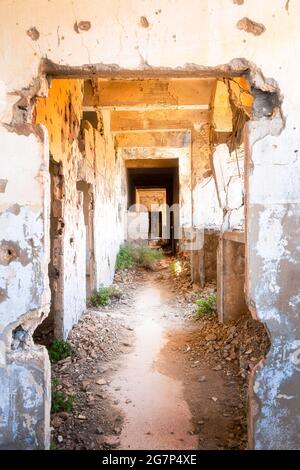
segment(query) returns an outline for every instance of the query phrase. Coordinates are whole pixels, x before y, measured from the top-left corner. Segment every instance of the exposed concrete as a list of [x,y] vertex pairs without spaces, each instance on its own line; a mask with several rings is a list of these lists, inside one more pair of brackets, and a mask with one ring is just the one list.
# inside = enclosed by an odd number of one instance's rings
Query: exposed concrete
[[144,131],[140,132],[120,133],[116,133],[115,138],[115,145],[118,147],[153,147],[173,147],[177,148],[189,146],[191,143],[191,134],[189,130],[185,131],[160,131],[150,132]]
[[[196,249],[192,250],[190,254],[191,268],[191,278],[194,284],[199,284],[203,288],[205,284],[205,274],[204,251],[204,247]],[[195,239],[198,238],[203,244],[203,231],[195,228],[192,233],[192,234]]]
[[245,300],[245,245],[243,241],[241,243],[242,233],[237,237],[234,232],[224,232],[220,238],[218,249],[217,263],[218,265],[217,290],[218,311],[220,321],[226,322],[231,320],[235,320],[246,313],[248,309]]
[[209,121],[209,112],[206,110],[197,110],[175,109],[172,110],[164,109],[159,110],[139,111],[111,111],[111,130],[115,132],[119,131],[142,130],[169,129],[191,129],[197,126],[201,126]]
[[264,25],[260,23],[258,23],[246,17],[243,18],[237,22],[237,28],[243,30],[256,36],[260,35],[265,32],[265,28],[266,29]]
[[204,230],[204,262],[205,282],[217,282],[217,252],[219,240],[219,231],[208,229]]

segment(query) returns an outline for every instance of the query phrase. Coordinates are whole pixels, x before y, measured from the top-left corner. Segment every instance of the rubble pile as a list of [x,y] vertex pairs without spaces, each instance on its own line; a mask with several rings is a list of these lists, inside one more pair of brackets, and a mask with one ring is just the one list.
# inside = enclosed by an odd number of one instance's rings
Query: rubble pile
[[[191,380],[189,375],[200,372],[196,383],[203,383],[208,387],[203,396],[210,398],[210,383],[201,370],[206,368],[211,373],[226,377],[225,382],[230,389],[222,403],[222,417],[228,419],[228,425],[222,439],[215,440],[213,446],[222,449],[246,449],[247,428],[246,409],[249,374],[255,365],[265,357],[270,345],[269,338],[263,324],[255,320],[247,313],[239,319],[225,324],[219,322],[215,314],[208,314],[201,317],[197,317],[195,300],[200,297],[216,293],[216,286],[211,284],[202,289],[191,284],[189,257],[171,258],[160,260],[150,274],[142,269],[128,269],[116,273],[114,285],[120,289],[121,295],[111,299],[109,305],[97,308],[89,308],[69,334],[68,340],[72,347],[72,355],[52,365],[52,377],[53,389],[67,397],[72,397],[72,409],[51,414],[52,446],[59,449],[104,449],[118,447],[122,428],[123,416],[121,416],[117,400],[113,400],[110,388],[111,379],[118,367],[117,362],[119,356],[130,351],[134,343],[134,313],[131,308],[138,289],[150,280],[159,283],[162,289],[170,294],[168,301],[171,307],[169,319],[173,325],[176,317],[188,329],[180,345],[169,343],[169,358],[176,354],[176,361],[182,361],[183,370],[187,370],[187,381]],[[210,445],[207,439],[216,433],[213,423],[213,419],[203,418],[204,409],[200,407],[193,412],[196,417],[195,428],[199,436],[200,445]],[[221,405],[222,398],[212,394],[210,399]]]
[[216,315],[212,315],[198,320],[199,329],[193,335],[191,339],[192,346],[189,353],[192,360],[200,355],[205,358],[210,364],[215,365],[220,368],[228,368],[229,363],[232,370],[232,366],[244,379],[257,363],[264,358],[270,345],[269,337],[265,328],[262,323],[252,318],[250,314],[246,314],[239,319],[225,324],[219,322]]
[[[231,420],[217,448],[222,449],[247,449],[247,414],[248,382],[251,372],[255,365],[265,358],[270,346],[270,341],[267,333],[262,323],[251,318],[250,314],[246,314],[238,320],[225,324],[218,322],[216,314],[202,318],[195,321],[199,327],[189,335],[188,340],[181,350],[191,367],[197,369],[199,365],[207,364],[211,370],[224,375],[228,384],[232,389],[232,394],[228,400],[223,402],[223,417]],[[200,376],[199,380],[205,380],[205,377]]]

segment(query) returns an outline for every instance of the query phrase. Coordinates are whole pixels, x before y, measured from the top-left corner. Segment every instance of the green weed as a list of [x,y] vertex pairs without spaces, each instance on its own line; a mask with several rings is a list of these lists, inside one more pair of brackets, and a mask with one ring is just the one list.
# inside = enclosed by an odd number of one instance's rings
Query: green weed
[[72,350],[70,343],[62,339],[58,339],[53,341],[48,350],[50,361],[54,363],[58,361],[67,357],[71,356]]
[[102,287],[97,290],[94,291],[90,299],[92,305],[96,307],[109,305],[111,298],[120,298],[122,294],[120,290],[113,286],[109,287]]
[[216,310],[217,306],[217,299],[215,294],[210,294],[209,296],[199,298],[199,299],[195,300],[195,304],[197,305],[197,315],[200,317],[213,314]]
[[116,269],[120,270],[135,266],[139,266],[149,270],[153,267],[154,263],[160,260],[164,257],[163,251],[159,249],[160,250],[150,248],[144,245],[139,245],[131,243],[127,243],[121,247],[117,256],[116,265]]
[[74,396],[76,395],[69,395],[64,392],[65,391],[59,390],[58,389],[59,383],[57,379],[52,380],[52,394],[51,409],[51,413],[57,413],[63,411],[70,413],[73,409],[74,402],[76,397]]
[[122,245],[119,250],[116,261],[116,270],[118,271],[126,269],[132,267],[134,264],[134,258],[132,252],[132,245],[128,244],[124,245]]

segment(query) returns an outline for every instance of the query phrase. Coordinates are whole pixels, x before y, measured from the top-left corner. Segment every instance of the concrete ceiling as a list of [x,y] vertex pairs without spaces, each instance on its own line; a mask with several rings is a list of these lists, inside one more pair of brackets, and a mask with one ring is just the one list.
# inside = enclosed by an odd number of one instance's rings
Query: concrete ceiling
[[169,130],[171,131],[143,131],[121,132],[115,134],[115,142],[116,146],[120,148],[133,147],[176,147],[174,148],[189,146],[191,143],[191,133],[189,130],[177,131]]
[[178,108],[205,109],[209,107],[216,83],[216,79],[210,78],[192,78],[190,79],[174,79],[166,80],[160,79],[138,80],[89,80],[85,82],[84,103],[83,103],[86,108],[123,109],[159,108],[164,107]]
[[204,123],[210,123],[210,106],[214,96],[217,82],[216,78],[191,78],[177,79],[136,79],[124,80],[118,79],[114,80],[96,79],[86,80],[84,88],[84,111],[105,111],[110,113],[110,130],[115,136],[115,146],[124,150],[128,158],[137,159],[139,152],[143,152],[145,158],[155,158],[155,147],[160,157],[163,150],[166,159],[174,157],[175,149],[191,146],[191,130],[200,130]]
[[171,129],[192,129],[196,126],[200,126],[205,123],[210,121],[210,114],[208,110],[169,109],[165,107],[164,109],[144,111],[122,111],[111,111],[111,132],[119,132],[141,130],[154,130],[158,129],[162,130]]

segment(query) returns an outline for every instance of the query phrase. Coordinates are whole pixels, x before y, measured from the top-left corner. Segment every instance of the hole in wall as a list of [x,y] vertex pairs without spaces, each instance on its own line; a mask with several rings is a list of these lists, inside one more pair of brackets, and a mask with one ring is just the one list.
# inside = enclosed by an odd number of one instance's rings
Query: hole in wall
[[11,349],[15,351],[24,350],[28,341],[28,333],[26,329],[24,329],[22,325],[17,326],[12,332],[12,338]]
[[[254,98],[253,116],[245,121],[252,119],[259,119],[263,117],[271,118],[273,114],[274,108],[279,106],[279,99],[277,93],[271,93],[261,92],[261,90],[255,91],[252,90]],[[240,114],[237,110],[233,117],[236,121],[233,132],[231,134],[229,140],[226,132],[221,131],[217,136],[219,140],[215,142],[225,141],[228,144],[233,152],[237,143],[241,141],[245,122],[241,123],[242,119]],[[70,124],[70,130],[73,131],[76,125],[76,121],[73,119]],[[61,130],[61,139],[65,138],[63,130]],[[63,235],[63,223],[62,228],[58,235]],[[69,240],[71,245],[74,241],[72,236]],[[69,113],[71,116],[72,110],[70,104],[69,107]],[[228,210],[224,208],[224,213],[228,215]],[[219,133],[214,128],[214,134]],[[65,119],[70,117],[65,114]],[[80,77],[80,71],[78,68],[78,74]],[[209,177],[208,172],[204,176]],[[7,256],[11,256],[8,250]],[[110,260],[108,257],[108,264],[110,264]],[[159,71],[157,71],[157,76],[159,76]],[[70,68],[69,70],[70,74],[72,71]],[[58,269],[55,273],[59,273]],[[18,334],[22,336],[22,332]],[[237,273],[240,274],[239,269]]]
[[19,258],[20,250],[18,244],[14,242],[2,241],[0,247],[0,264],[6,266],[8,265]]

